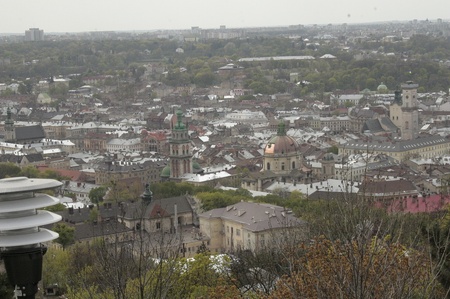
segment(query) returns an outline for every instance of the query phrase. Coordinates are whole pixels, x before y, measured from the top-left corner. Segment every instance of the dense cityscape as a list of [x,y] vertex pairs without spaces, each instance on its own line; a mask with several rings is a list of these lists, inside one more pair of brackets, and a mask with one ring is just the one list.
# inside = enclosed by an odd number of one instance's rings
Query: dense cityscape
[[[138,31],[99,31],[72,33],[51,33],[42,28],[29,28],[22,34],[0,34],[0,258],[0,298],[12,298],[14,288],[7,260],[13,246],[7,240],[27,227],[16,223],[32,223],[35,231],[57,232],[44,244],[42,275],[31,287],[39,298],[440,298],[447,298],[450,290],[450,189],[450,21],[428,20],[355,24],[294,25],[283,27],[228,28]],[[28,214],[12,213],[16,199],[29,203],[31,214],[54,215],[36,226]]]

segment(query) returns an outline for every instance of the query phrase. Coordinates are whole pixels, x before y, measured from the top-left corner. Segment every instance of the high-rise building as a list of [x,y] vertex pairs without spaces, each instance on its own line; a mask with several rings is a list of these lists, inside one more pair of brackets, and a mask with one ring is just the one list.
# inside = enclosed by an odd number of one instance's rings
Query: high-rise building
[[25,41],[43,41],[44,39],[44,32],[42,29],[36,28],[30,28],[30,29],[25,31]]

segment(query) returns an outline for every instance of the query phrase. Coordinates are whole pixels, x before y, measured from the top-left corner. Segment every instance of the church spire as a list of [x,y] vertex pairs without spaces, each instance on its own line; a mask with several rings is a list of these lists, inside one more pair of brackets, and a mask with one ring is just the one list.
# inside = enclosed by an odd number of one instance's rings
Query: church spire
[[150,185],[148,182],[145,186],[145,189],[141,197],[144,203],[148,204],[152,201],[153,195],[153,194],[150,189]]
[[182,121],[183,117],[183,114],[181,110],[179,110],[176,112],[177,118],[177,122],[175,126],[175,129],[181,130],[179,129],[185,129],[185,126]]
[[283,120],[278,124],[277,136],[286,136],[285,124]]
[[402,104],[402,96],[401,91],[397,90],[396,89],[394,99],[394,103],[395,103],[401,106]]
[[13,125],[12,115],[10,107],[7,107],[7,118],[5,122],[5,125]]

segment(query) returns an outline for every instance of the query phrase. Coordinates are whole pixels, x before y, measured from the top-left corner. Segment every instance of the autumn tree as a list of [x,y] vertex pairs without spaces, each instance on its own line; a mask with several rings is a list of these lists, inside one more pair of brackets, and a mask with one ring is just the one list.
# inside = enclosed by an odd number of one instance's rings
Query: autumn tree
[[436,271],[436,274],[440,282],[446,290],[450,290],[450,218],[449,209],[447,208],[440,216],[427,223],[422,224],[422,233],[427,239],[429,243],[431,254]]
[[[77,264],[74,268],[74,278],[77,282],[69,291],[71,298],[96,298],[95,296],[118,299],[131,298],[184,298],[168,294],[178,286],[183,286],[176,277],[181,276],[178,259],[181,254],[182,241],[179,234],[173,233],[165,233],[170,229],[161,227],[160,232],[149,233],[144,230],[144,225],[136,227],[133,233],[122,231],[120,222],[111,221],[109,222],[99,222],[94,225],[96,229],[103,232],[104,237],[99,237],[88,244],[75,246],[72,250],[75,255],[81,259],[75,258]],[[142,223],[147,204],[143,200],[128,207],[127,213]]]
[[391,240],[373,237],[362,246],[357,239],[351,242],[331,241],[324,238],[315,239],[313,243],[300,245],[305,254],[295,263],[295,271],[289,276],[284,276],[278,281],[276,290],[266,297],[267,298],[375,298],[439,298],[443,295],[442,290],[437,288],[427,255],[418,251],[409,249],[402,245]]

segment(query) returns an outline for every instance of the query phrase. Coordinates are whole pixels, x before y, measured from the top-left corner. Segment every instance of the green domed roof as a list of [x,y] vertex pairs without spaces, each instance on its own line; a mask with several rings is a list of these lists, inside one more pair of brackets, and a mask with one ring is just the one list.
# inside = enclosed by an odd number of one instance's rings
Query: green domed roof
[[201,167],[198,162],[193,162],[192,166],[194,170],[201,170]]
[[386,91],[388,90],[387,86],[383,83],[382,83],[377,87],[377,91]]
[[177,122],[175,126],[175,129],[178,130],[182,130],[186,129],[185,125],[182,122],[183,114],[181,110],[179,110],[176,112],[177,118]]
[[170,170],[170,166],[168,165],[166,166],[165,166],[161,172],[160,177],[167,178],[171,177],[170,176],[171,171]]

